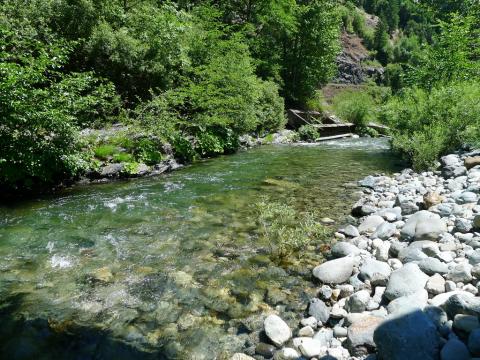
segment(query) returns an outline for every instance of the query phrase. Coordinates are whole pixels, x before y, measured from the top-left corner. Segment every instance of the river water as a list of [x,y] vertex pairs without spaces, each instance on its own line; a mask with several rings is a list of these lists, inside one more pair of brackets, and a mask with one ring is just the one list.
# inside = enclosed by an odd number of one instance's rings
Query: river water
[[355,200],[353,183],[368,174],[397,171],[401,165],[388,150],[388,143],[381,139],[353,139],[330,142],[315,146],[266,146],[200,162],[165,176],[70,189],[60,194],[0,208],[0,357],[7,359],[221,359],[249,344],[248,324],[258,322],[263,313],[276,309],[289,321],[296,322],[315,289],[310,276],[312,267],[322,260],[322,247],[310,247],[288,266],[281,266],[271,261],[268,245],[259,240],[254,204],[265,198],[293,206],[299,211],[315,209],[320,217],[333,218],[338,226]]

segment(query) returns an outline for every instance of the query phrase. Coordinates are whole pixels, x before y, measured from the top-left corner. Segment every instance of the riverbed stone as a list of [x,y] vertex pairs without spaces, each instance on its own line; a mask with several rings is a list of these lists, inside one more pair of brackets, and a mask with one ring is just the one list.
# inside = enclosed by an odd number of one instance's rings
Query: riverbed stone
[[469,157],[466,157],[464,160],[464,165],[468,170],[478,165],[480,165],[480,156],[473,156]]
[[414,200],[410,197],[401,194],[397,195],[397,196],[395,200],[395,206],[401,207],[401,211],[403,215],[410,215],[415,213],[419,211],[419,207],[415,200]]
[[467,283],[471,281],[473,277],[472,277],[471,273],[472,265],[471,265],[467,263],[463,263],[456,265],[452,268],[449,271],[446,276],[447,279],[458,283],[459,282]]
[[374,333],[377,328],[384,320],[384,319],[380,317],[372,316],[368,315],[361,318],[354,322],[348,327],[347,332],[347,347],[351,354],[355,356],[359,356],[366,355],[370,352],[375,349]]
[[427,304],[428,298],[428,294],[426,290],[422,289],[412,294],[400,297],[393,300],[388,304],[387,308],[388,314],[399,314],[404,313],[411,312],[415,310],[423,310]]
[[453,324],[453,328],[459,330],[460,330],[466,333],[470,333],[471,331],[480,327],[480,323],[478,317],[476,316],[471,315],[457,314],[454,318]]
[[274,360],[298,360],[299,357],[300,359],[300,354],[295,349],[286,347],[282,349],[277,351],[274,356]]
[[331,342],[334,337],[333,333],[333,329],[322,327],[313,337],[314,339],[320,341],[323,347],[324,346],[328,348],[330,346]]
[[479,357],[480,355],[480,328],[477,329],[473,330],[472,330],[469,335],[468,340],[468,348],[472,355]]
[[440,354],[440,360],[471,360],[470,355],[467,346],[461,341],[455,338],[450,338],[447,342],[443,347]]
[[384,240],[386,240],[393,236],[396,233],[397,229],[395,225],[391,223],[387,222],[383,222],[377,227],[375,231],[372,235],[372,238],[376,238]]
[[455,198],[455,199],[458,204],[462,204],[475,203],[478,201],[478,197],[476,193],[469,191],[464,191]]
[[323,346],[322,345],[320,341],[312,338],[296,338],[295,340],[299,339],[301,340],[296,343],[298,344],[298,348],[302,355],[308,358],[310,358],[318,356],[325,356],[327,351],[327,347]]
[[411,263],[407,263],[401,268],[394,271],[391,275],[386,288],[385,295],[390,301],[400,297],[412,294],[421,290],[424,289],[426,283],[429,277],[419,269],[418,265]]
[[359,313],[364,312],[370,299],[370,293],[366,290],[360,290],[349,297],[346,303],[346,310],[350,312],[351,313]]
[[446,264],[436,258],[428,257],[426,258],[415,262],[423,272],[430,276],[436,274],[446,274],[449,270],[447,264]]
[[276,348],[273,346],[272,345],[261,342],[257,344],[255,348],[255,353],[260,355],[268,359],[272,358],[275,352]]
[[334,244],[331,250],[331,254],[333,258],[341,258],[350,255],[357,255],[360,253],[360,249],[359,249],[354,245],[348,242],[342,242],[342,241]]
[[242,353],[236,353],[229,359],[234,360],[257,360],[252,357]]
[[428,280],[426,284],[425,288],[427,292],[433,295],[437,295],[445,292],[445,279],[439,274],[433,274]]
[[310,302],[308,311],[309,315],[313,316],[318,322],[325,323],[329,320],[330,312],[328,308],[323,301],[317,298],[313,298]]
[[360,234],[369,233],[373,233],[381,224],[385,222],[385,221],[381,216],[375,215],[371,215],[367,217],[366,217],[360,225],[359,224],[358,230]]
[[277,315],[273,314],[267,317],[264,321],[264,329],[266,334],[273,344],[277,346],[281,346],[287,341],[291,338],[292,334],[290,327]]
[[402,238],[408,240],[426,240],[437,241],[443,233],[447,231],[447,227],[444,221],[440,219],[439,215],[425,210],[422,210],[412,215],[406,222],[401,231]]
[[337,259],[328,261],[318,266],[313,269],[313,276],[315,277],[323,283],[332,284],[340,284],[346,282],[350,277],[353,271],[355,261],[353,257],[345,257]]
[[358,236],[360,236],[360,234],[357,228],[354,226],[350,224],[339,230],[339,232],[344,234],[349,237],[354,238]]
[[466,292],[462,292],[453,295],[448,298],[442,307],[446,311],[450,318],[454,318],[455,315],[460,314],[480,316],[480,297],[475,297],[470,293]]
[[373,286],[381,285],[380,286],[386,285],[391,273],[391,269],[388,263],[369,258],[363,264],[360,269],[360,278],[364,281],[368,279]]
[[309,326],[305,326],[298,331],[298,335],[301,337],[313,337],[314,333],[314,332],[313,328]]
[[435,360],[439,358],[441,342],[435,325],[428,316],[418,310],[413,312],[396,316],[385,321],[374,331],[374,340],[377,347],[378,354],[381,359],[396,360]]

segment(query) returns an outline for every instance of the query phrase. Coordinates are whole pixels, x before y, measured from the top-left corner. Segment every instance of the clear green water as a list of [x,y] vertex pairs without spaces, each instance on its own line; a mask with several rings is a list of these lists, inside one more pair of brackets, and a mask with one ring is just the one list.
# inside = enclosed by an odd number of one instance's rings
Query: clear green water
[[[278,201],[291,203],[299,209],[317,209],[320,214],[340,222],[354,201],[352,194],[357,189],[346,185],[369,174],[397,170],[400,164],[388,151],[387,142],[378,140],[346,140],[314,146],[267,146],[198,163],[166,176],[72,189],[59,195],[0,208],[0,352],[3,358],[16,359],[38,358],[109,359],[138,358],[221,359],[231,352],[241,350],[247,340],[242,325],[243,319],[261,316],[262,312],[276,309],[293,322],[303,311],[308,298],[315,290],[310,281],[310,268],[321,260],[321,248],[311,248],[291,267],[281,268],[269,261],[267,245],[257,241],[257,227],[252,206],[266,195]],[[268,184],[267,178],[289,182],[278,185]]]

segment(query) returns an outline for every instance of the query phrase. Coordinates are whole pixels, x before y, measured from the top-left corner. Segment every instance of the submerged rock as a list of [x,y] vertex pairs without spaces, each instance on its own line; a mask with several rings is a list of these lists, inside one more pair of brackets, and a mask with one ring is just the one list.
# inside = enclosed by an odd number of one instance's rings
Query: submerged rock
[[264,321],[264,328],[265,332],[268,337],[276,346],[280,346],[290,339],[292,335],[291,329],[289,327],[279,316],[272,314],[267,317]]

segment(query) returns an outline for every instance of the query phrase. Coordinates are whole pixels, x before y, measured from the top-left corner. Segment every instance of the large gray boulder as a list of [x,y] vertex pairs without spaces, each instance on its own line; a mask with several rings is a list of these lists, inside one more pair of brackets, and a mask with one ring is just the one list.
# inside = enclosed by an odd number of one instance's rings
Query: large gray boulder
[[287,341],[291,338],[292,334],[290,327],[278,316],[273,314],[267,317],[264,321],[264,329],[266,334],[273,344],[277,346],[281,346]]
[[380,286],[386,285],[391,274],[391,269],[388,263],[369,258],[364,263],[361,267],[359,277],[362,281],[369,280],[373,286],[381,285]]
[[429,277],[419,269],[418,265],[411,263],[407,263],[401,268],[394,271],[391,275],[386,288],[385,295],[389,300],[393,300],[397,298],[415,293],[423,289]]
[[340,284],[345,282],[349,279],[352,274],[355,263],[355,260],[351,257],[344,257],[337,259],[328,261],[318,266],[313,269],[313,276],[315,277],[323,283],[336,284]]
[[440,237],[440,235],[447,231],[447,227],[444,221],[441,220],[439,215],[425,210],[422,210],[412,215],[406,222],[401,231],[401,238],[409,240],[426,240],[437,241]]
[[384,322],[375,331],[374,336],[374,340],[377,347],[377,352],[380,359],[391,360],[437,360],[439,357],[441,341],[434,323],[421,311],[415,311],[407,314],[402,314]]

